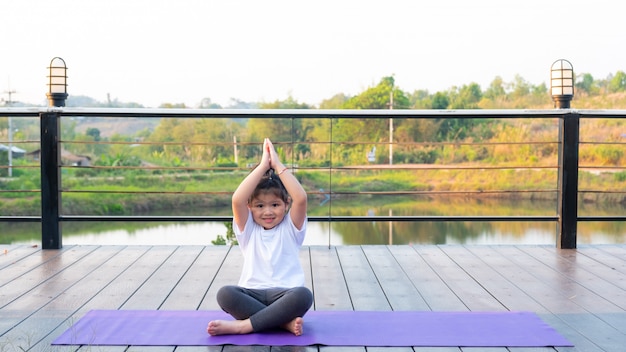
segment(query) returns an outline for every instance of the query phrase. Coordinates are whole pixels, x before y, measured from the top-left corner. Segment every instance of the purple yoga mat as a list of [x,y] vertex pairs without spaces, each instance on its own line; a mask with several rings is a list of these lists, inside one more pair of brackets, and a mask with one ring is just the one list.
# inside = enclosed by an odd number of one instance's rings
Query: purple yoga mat
[[295,336],[285,331],[275,331],[243,335],[209,336],[206,331],[208,322],[215,319],[233,319],[226,314],[218,311],[149,311],[127,310],[95,310],[88,313],[54,341],[52,345],[112,345],[167,346],[245,345],[296,346],[320,345],[339,346],[389,346],[524,347],[567,346],[573,345],[533,313],[527,312],[439,312],[417,311],[309,311],[304,318],[304,332],[302,336]]

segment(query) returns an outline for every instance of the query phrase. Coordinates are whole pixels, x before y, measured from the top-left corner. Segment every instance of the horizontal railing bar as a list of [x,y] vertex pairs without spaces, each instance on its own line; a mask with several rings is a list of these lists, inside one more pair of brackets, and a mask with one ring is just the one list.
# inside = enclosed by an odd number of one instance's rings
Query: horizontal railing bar
[[[559,216],[458,216],[336,216],[308,216],[308,220],[314,222],[359,222],[382,221],[414,222],[433,221],[441,222],[450,221],[553,221],[557,221]],[[62,215],[59,220],[66,221],[127,221],[142,222],[195,221],[233,221],[232,216],[82,216]]]
[[[375,164],[377,165],[357,166],[344,166],[322,167],[289,167],[289,169],[300,170],[304,171],[309,170],[331,170],[335,171],[348,170],[383,170],[387,169],[398,170],[414,170],[418,169],[427,170],[522,170],[545,169],[558,169],[557,165],[533,166],[483,166],[479,165],[471,166],[440,165],[430,164],[396,164],[392,165],[384,164]],[[87,166],[68,165],[64,165],[60,168],[72,168],[102,170],[193,170],[234,171],[238,170],[243,171],[249,171],[251,168],[231,167],[186,167],[184,166],[172,167],[132,166],[95,166],[91,165]]]
[[173,117],[252,117],[267,118],[273,116],[307,118],[336,118],[355,117],[362,118],[368,116],[375,118],[385,117],[434,118],[450,117],[457,118],[467,117],[472,118],[490,117],[513,118],[541,118],[558,117],[571,114],[580,114],[582,118],[626,117],[626,110],[602,110],[568,109],[534,110],[528,109],[484,110],[478,109],[456,110],[410,110],[406,109],[384,110],[335,110],[313,109],[171,109],[149,108],[87,108],[65,107],[0,107],[0,116],[23,117],[39,117],[39,114],[49,112],[57,112],[65,116],[123,117],[146,118]]
[[0,216],[0,222],[41,222],[41,217],[39,216]]
[[622,216],[617,215],[615,216],[581,216],[579,215],[577,219],[579,221],[591,222],[596,221],[626,221],[626,215]]
[[[293,141],[283,142],[277,141],[274,145],[291,144],[332,145],[381,145],[386,146],[390,144],[397,146],[445,146],[449,145],[460,146],[464,145],[477,146],[521,145],[531,145],[558,144],[558,141],[538,141],[516,142],[394,142],[385,142],[355,141]],[[206,146],[213,146],[232,145],[233,141],[207,142],[192,141],[178,142],[153,142],[131,141],[87,141],[61,140],[62,144],[99,145],[156,145],[179,146],[183,145]],[[242,146],[258,146],[262,144],[261,142],[251,142],[239,141],[235,144]],[[603,143],[607,145],[612,143]]]
[[[419,195],[442,194],[499,194],[522,193],[553,193],[559,191],[556,189],[548,189],[544,190],[506,190],[458,191],[360,191],[356,192],[344,191],[318,192],[313,191],[307,193],[312,194],[345,195]],[[200,194],[209,195],[230,195],[234,192],[228,191],[113,191],[91,190],[63,190],[62,193],[79,193],[102,194],[185,194],[196,195]]]
[[[545,222],[558,221],[560,217],[556,216],[517,216],[513,217],[499,216],[417,216],[413,217],[407,216],[372,216],[368,217],[350,216],[309,216],[308,219],[313,222],[357,222],[380,221],[417,222],[432,221],[436,222],[483,221],[506,221],[510,222],[517,221],[541,221]],[[232,221],[232,216],[79,216],[65,215],[60,217],[60,220],[67,221],[108,221],[161,222],[182,221],[201,222],[212,221],[217,222]],[[586,222],[601,221],[626,221],[626,216],[579,216],[577,220]],[[40,222],[42,217],[36,216],[0,216],[0,222]]]
[[557,117],[574,113],[583,114],[587,117],[602,117],[620,115],[626,116],[626,110],[588,110],[566,109],[536,110],[523,109],[491,110],[470,109],[466,110],[410,110],[406,109],[384,110],[342,110],[306,109],[181,109],[137,108],[87,108],[65,107],[51,107],[11,108],[0,108],[0,116],[25,116],[38,117],[39,113],[54,112],[60,113],[65,117],[80,116],[109,117],[155,118],[164,117],[226,117],[267,118],[272,116],[306,118],[347,118],[352,117],[363,118],[369,116],[373,118],[390,117],[399,118],[403,117],[412,118],[418,117],[427,118],[440,118],[444,117],[463,118],[479,118],[483,117],[518,118],[525,117],[542,118]]

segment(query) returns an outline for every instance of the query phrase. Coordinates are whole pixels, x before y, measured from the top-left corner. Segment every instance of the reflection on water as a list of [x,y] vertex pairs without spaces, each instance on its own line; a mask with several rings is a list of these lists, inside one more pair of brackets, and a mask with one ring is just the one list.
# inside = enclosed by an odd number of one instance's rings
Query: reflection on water
[[[487,222],[483,223],[467,222],[384,222],[363,223],[351,222],[328,223],[310,222],[304,245],[408,244],[556,244],[556,225],[550,222],[529,223],[525,222]],[[73,231],[66,227],[63,232],[63,243],[68,245],[72,244],[123,245],[208,245],[220,235],[225,236],[226,229],[223,223],[204,222],[200,223],[136,223],[133,229],[123,228],[129,224],[117,223],[109,223],[110,229],[92,229],[88,226],[83,226],[81,230]],[[626,243],[626,223],[612,223],[583,223],[579,223],[578,244],[607,244]],[[21,228],[27,232],[27,236],[6,236],[7,231],[2,231],[0,243],[11,244],[40,244],[39,224],[25,224],[32,229]],[[4,228],[18,224],[2,224]]]
[[[552,222],[404,222],[373,221],[369,222],[309,222],[305,245],[410,244],[556,244],[556,224]],[[208,245],[220,235],[225,236],[227,228],[220,222],[137,223],[133,222],[63,222],[63,244],[132,245]],[[553,202],[540,202],[500,200],[475,200],[457,199],[445,201],[411,199],[395,203],[386,202],[384,198],[371,197],[367,200],[351,201],[333,201],[331,206],[310,206],[309,215],[359,216],[370,215],[380,216],[391,215],[403,216],[410,215],[448,215],[452,214],[484,216],[521,215],[555,215]],[[580,222],[578,226],[578,244],[607,244],[626,243],[626,222]],[[39,244],[41,233],[39,223],[0,223],[0,244]],[[614,207],[590,209],[587,203],[584,215],[613,215],[623,213],[624,209]]]

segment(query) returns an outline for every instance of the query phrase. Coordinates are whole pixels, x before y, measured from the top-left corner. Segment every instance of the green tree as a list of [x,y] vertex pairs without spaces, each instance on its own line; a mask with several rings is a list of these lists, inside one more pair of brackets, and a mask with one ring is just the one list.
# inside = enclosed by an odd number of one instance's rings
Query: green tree
[[[310,145],[297,142],[307,141],[307,135],[311,130],[311,124],[305,119],[285,116],[280,117],[257,119],[249,119],[247,126],[248,133],[246,139],[247,141],[261,143],[265,137],[271,138],[272,142],[276,144],[278,150],[286,162],[291,161],[296,162],[310,153]],[[305,103],[300,103],[290,95],[286,100],[279,100],[269,103],[259,103],[259,108],[264,109],[310,109],[313,107]],[[252,145],[245,148],[244,154],[247,159],[257,160],[262,150],[256,145]]]
[[183,103],[162,103],[159,107],[159,108],[170,109],[176,109],[174,108],[183,109],[188,107]]
[[517,99],[521,99],[530,93],[531,87],[530,83],[523,79],[520,75],[515,75],[514,82],[510,84],[510,91],[509,95],[513,100]]
[[341,109],[342,107],[349,98],[345,94],[341,93],[335,95],[329,99],[326,99],[321,102],[319,108],[322,109]]
[[100,137],[101,133],[99,129],[97,128],[90,127],[89,129],[88,127],[85,134],[92,137],[94,141],[100,141]]
[[575,85],[577,91],[586,92],[584,93],[590,94],[594,93],[597,91],[597,87],[595,84],[594,79],[592,75],[588,73],[584,73],[577,76],[576,82]]
[[409,96],[409,102],[410,106],[414,109],[432,109],[432,100],[428,90],[416,90],[411,94]]
[[476,83],[472,83],[468,85],[464,85],[459,89],[453,89],[450,94],[452,98],[449,106],[453,109],[474,109],[478,108],[478,103],[482,97],[482,92],[480,86]]
[[207,97],[202,99],[199,105],[199,108],[204,109],[222,109],[221,105],[212,102],[210,98]]
[[[374,87],[370,87],[360,94],[347,100],[343,106],[344,109],[390,109],[390,107],[396,109],[408,109],[410,106],[409,99],[403,91],[394,87],[395,82],[394,77],[391,76],[382,78],[378,85]],[[393,102],[393,106],[391,106],[392,100]]]
[[610,79],[609,84],[609,90],[612,92],[621,92],[626,90],[626,73],[623,71],[617,71],[617,73]]
[[498,75],[491,83],[483,95],[486,99],[494,100],[501,99],[506,97],[506,91],[504,85],[503,79]]
[[305,103],[300,103],[290,95],[287,99],[283,100],[277,100],[273,102],[267,103],[259,103],[258,106],[261,109],[311,109],[312,107]]
[[219,160],[227,159],[234,162],[234,137],[238,136],[240,142],[243,133],[241,125],[232,119],[220,118],[189,119],[179,118],[163,118],[150,136],[145,141],[156,143],[149,147],[149,153],[152,160],[160,164],[167,164],[172,163],[186,165],[199,165],[214,164]]
[[433,95],[432,100],[432,106],[431,104],[432,109],[440,110],[447,109],[450,104],[450,100],[447,94],[443,92],[438,92]]

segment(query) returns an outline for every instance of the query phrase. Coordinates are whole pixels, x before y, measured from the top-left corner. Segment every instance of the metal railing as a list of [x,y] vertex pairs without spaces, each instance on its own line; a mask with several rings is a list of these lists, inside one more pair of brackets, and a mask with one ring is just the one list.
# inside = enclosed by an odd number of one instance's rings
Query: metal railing
[[[42,222],[42,246],[45,250],[62,248],[61,222],[100,221],[231,221],[231,216],[116,216],[68,215],[61,212],[62,187],[61,136],[62,118],[94,117],[115,118],[200,118],[204,119],[223,118],[253,119],[258,118],[289,119],[317,119],[330,120],[329,140],[324,142],[330,145],[349,144],[351,141],[337,141],[332,138],[332,119],[446,119],[515,119],[546,118],[558,121],[558,136],[554,141],[558,146],[558,165],[543,166],[558,170],[558,181],[554,190],[557,196],[557,210],[555,215],[539,216],[461,216],[453,214],[442,216],[333,216],[310,216],[308,220],[325,222],[378,221],[531,221],[555,222],[557,226],[557,248],[576,248],[577,222],[582,221],[625,221],[626,216],[578,216],[579,191],[578,187],[579,163],[579,131],[581,118],[626,118],[626,111],[560,109],[556,110],[395,110],[210,110],[184,109],[108,109],[76,108],[0,108],[0,116],[39,118],[40,130],[41,216],[0,216],[0,221]],[[341,165],[330,159],[326,166],[314,168],[327,171],[347,170],[354,167]],[[403,144],[389,137],[390,160],[394,157],[391,148]],[[397,194],[428,194],[429,191],[401,191]],[[370,144],[386,144],[379,141],[359,141],[353,143]],[[367,169],[385,169],[386,165],[369,165]],[[330,189],[324,194],[333,195],[343,193]],[[447,165],[430,165],[431,168],[446,169]],[[416,166],[400,165],[397,167],[408,169]],[[497,166],[493,167],[506,170],[507,166]],[[481,164],[478,169],[490,168]],[[294,140],[293,143],[308,143]]]

